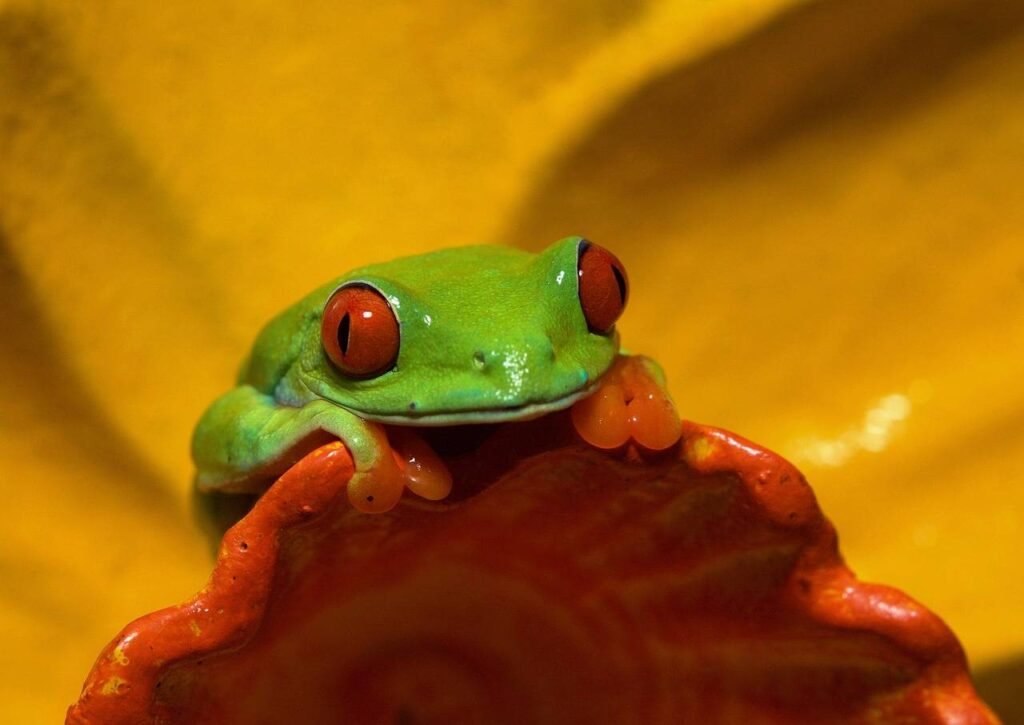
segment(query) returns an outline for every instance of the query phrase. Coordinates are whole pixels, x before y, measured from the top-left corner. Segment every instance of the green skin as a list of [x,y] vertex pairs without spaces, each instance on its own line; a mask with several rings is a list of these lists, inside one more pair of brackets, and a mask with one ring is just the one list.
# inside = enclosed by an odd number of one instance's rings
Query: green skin
[[[259,491],[294,460],[294,451],[321,431],[341,440],[351,453],[357,476],[373,471],[383,452],[366,421],[409,426],[434,426],[525,420],[567,407],[591,391],[619,353],[618,333],[602,335],[589,332],[578,298],[577,258],[581,237],[569,237],[536,255],[508,248],[482,246],[443,250],[357,269],[325,285],[273,319],[261,332],[240,374],[237,387],[215,401],[198,422],[192,446],[199,490]],[[349,379],[333,366],[321,345],[321,319],[326,301],[340,286],[356,281],[372,284],[387,297],[400,322],[400,348],[395,368],[373,379]]]

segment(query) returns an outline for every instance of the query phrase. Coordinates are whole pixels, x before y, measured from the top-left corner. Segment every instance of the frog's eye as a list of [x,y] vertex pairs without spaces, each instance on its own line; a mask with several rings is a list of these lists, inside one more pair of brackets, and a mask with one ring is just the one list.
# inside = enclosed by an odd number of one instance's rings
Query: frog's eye
[[351,284],[341,288],[332,294],[324,309],[321,328],[321,336],[324,349],[333,364],[343,373],[351,377],[362,378],[374,377],[393,368],[398,355],[400,338],[398,321],[390,305],[379,291],[365,284]]
[[624,267],[617,257],[607,250],[595,244],[585,241],[580,244],[578,261],[579,297],[582,309],[590,331],[599,334],[607,334],[623,311],[628,297],[628,278]]

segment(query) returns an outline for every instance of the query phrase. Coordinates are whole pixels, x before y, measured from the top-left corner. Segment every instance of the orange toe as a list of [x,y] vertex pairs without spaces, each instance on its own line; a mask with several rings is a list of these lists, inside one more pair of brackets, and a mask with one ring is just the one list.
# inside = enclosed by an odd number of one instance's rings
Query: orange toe
[[402,477],[393,462],[382,470],[374,469],[365,473],[358,473],[352,478],[347,487],[348,498],[353,507],[365,513],[382,513],[390,510],[396,506],[401,497],[404,486]]
[[571,409],[571,417],[575,428],[581,437],[592,446],[603,449],[613,449],[624,445],[629,439],[630,435],[625,397],[622,387],[613,381],[602,384],[593,394],[576,403]]
[[632,399],[627,407],[629,426],[632,437],[636,443],[650,450],[664,450],[675,444],[681,436],[681,422],[670,399],[660,391],[648,391]]
[[641,447],[655,451],[664,450],[674,445],[681,437],[681,422],[672,401],[648,359],[641,356],[620,356],[606,373],[596,392],[572,406],[572,418],[575,428],[582,438],[597,448],[614,449],[623,445],[631,438]]
[[446,498],[452,489],[453,481],[451,473],[443,461],[423,439],[413,430],[396,428],[391,430],[389,434],[395,455],[395,459],[405,480],[405,486],[413,493],[423,498],[436,501]]

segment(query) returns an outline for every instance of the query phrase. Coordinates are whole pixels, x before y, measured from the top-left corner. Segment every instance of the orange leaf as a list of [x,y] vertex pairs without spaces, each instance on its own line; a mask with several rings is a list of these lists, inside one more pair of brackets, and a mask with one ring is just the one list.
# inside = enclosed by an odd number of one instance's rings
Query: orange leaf
[[482,429],[472,451],[451,447],[459,431],[435,432],[432,442],[451,469],[457,486],[448,500],[431,503],[410,497],[386,515],[363,515],[348,506],[342,491],[352,466],[339,443],[316,450],[287,472],[226,536],[210,584],[189,603],[143,617],[130,625],[101,653],[68,722],[421,722],[861,722],[865,721],[994,722],[994,717],[974,693],[958,640],[937,616],[895,589],[858,582],[840,559],[834,529],[821,513],[803,475],[780,457],[725,431],[684,422],[681,445],[656,457],[612,456],[580,444],[566,412],[529,423]]

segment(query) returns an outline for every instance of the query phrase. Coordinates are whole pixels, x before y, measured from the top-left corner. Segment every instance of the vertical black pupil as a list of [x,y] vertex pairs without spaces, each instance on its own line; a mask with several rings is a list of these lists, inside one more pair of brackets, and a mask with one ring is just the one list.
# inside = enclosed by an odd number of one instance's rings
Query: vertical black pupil
[[342,353],[347,355],[350,339],[350,313],[346,312],[341,321],[338,328],[338,340]]
[[627,291],[626,288],[626,282],[620,270],[616,266],[612,265],[612,269],[619,293],[621,304],[625,305]]

